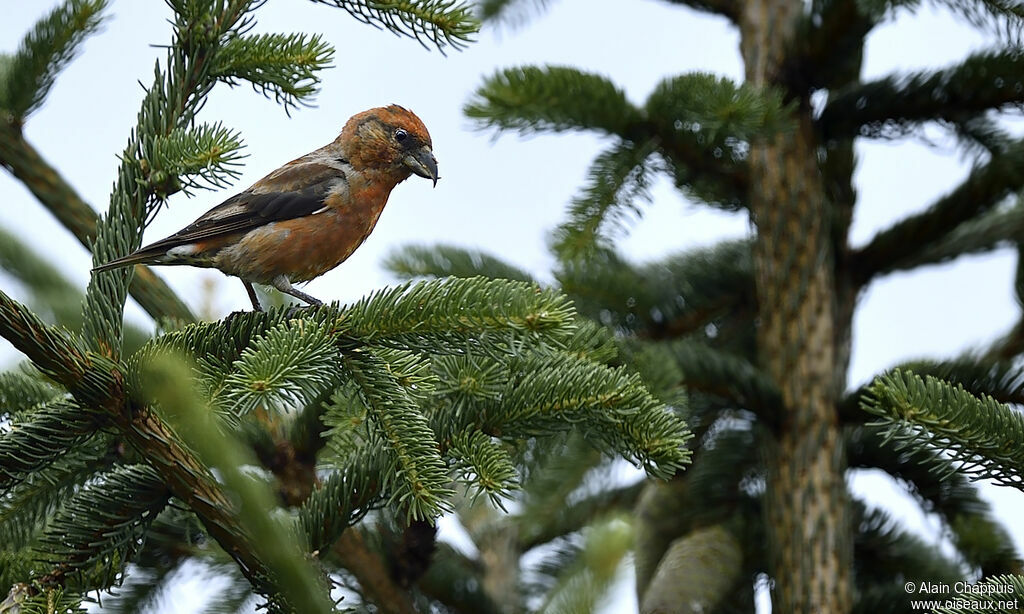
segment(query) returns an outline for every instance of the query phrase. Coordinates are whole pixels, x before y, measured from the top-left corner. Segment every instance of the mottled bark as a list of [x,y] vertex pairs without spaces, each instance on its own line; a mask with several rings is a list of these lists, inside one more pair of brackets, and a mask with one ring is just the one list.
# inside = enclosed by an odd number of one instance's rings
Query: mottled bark
[[850,531],[847,520],[842,439],[836,411],[838,369],[832,209],[827,201],[819,161],[819,146],[803,92],[790,91],[785,75],[803,5],[799,0],[749,0],[741,19],[742,47],[749,82],[757,86],[782,88],[788,100],[796,100],[795,127],[751,148],[751,211],[757,228],[755,275],[759,306],[758,346],[762,367],[776,383],[782,395],[783,411],[774,439],[766,443],[767,485],[765,496],[766,527],[774,582],[773,611],[796,613],[847,613],[852,605]]

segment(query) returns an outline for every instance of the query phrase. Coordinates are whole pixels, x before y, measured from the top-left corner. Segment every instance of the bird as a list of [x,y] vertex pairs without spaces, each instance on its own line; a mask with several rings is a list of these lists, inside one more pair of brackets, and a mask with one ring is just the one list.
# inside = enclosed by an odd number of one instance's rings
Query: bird
[[367,110],[350,117],[335,140],[274,170],[244,191],[225,200],[173,235],[93,268],[96,273],[136,264],[161,265],[186,265],[216,269],[242,280],[255,311],[263,311],[252,284],[269,285],[312,306],[323,302],[295,288],[292,284],[310,281],[341,264],[365,241],[374,227],[393,189],[412,174],[432,180],[435,187],[439,178],[431,138],[423,122],[413,112],[396,104]]

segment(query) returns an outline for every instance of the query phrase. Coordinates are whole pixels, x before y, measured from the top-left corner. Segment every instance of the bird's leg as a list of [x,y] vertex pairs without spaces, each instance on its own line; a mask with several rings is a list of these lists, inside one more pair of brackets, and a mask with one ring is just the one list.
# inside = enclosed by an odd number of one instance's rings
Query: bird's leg
[[280,275],[272,280],[272,285],[280,291],[295,297],[303,301],[312,306],[323,305],[322,301],[303,292],[293,287],[286,276]]
[[263,310],[253,286],[249,281],[242,280],[252,304],[255,311],[262,312]]

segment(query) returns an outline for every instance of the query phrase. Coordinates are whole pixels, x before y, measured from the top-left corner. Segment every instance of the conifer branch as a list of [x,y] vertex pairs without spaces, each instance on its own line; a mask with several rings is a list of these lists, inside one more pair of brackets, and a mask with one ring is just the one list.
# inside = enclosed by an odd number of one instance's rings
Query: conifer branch
[[864,3],[857,0],[829,0],[812,4],[812,10],[804,19],[802,26],[807,34],[799,38],[800,50],[793,58],[791,72],[800,72],[791,78],[798,81],[794,89],[798,91],[809,91],[820,88],[831,89],[848,84],[850,80],[857,80],[862,59],[864,42],[867,36],[883,17],[879,12],[870,10]]
[[987,252],[1006,247],[1015,246],[1024,234],[1024,204],[1019,200],[1011,207],[1000,207],[973,217],[962,223],[936,242],[926,246],[917,253],[901,261],[895,270],[909,270],[923,265],[940,264],[964,256]]
[[319,71],[329,67],[334,55],[334,49],[318,35],[309,36],[298,34],[261,34],[252,36],[240,36],[232,38],[220,48],[214,61],[214,75],[230,85],[236,85],[240,81],[250,82],[254,89],[283,106],[286,111],[300,104],[308,104],[320,85]]
[[951,535],[953,543],[963,559],[986,575],[1014,570],[1020,563],[1011,539],[992,514],[989,506],[979,495],[977,489],[965,478],[957,473],[954,463],[935,450],[919,449],[914,450],[900,449],[884,443],[881,428],[862,426],[848,431],[846,441],[849,467],[859,467],[882,470],[906,486],[924,512],[938,514]]
[[87,610],[82,607],[82,598],[75,593],[67,594],[62,588],[53,588],[40,591],[36,591],[27,585],[22,583],[13,585],[5,600],[0,605],[12,614],[53,614],[57,612],[64,614],[88,614]]
[[[1014,575],[1006,574],[985,578],[972,587],[972,590],[958,594],[954,599],[949,600],[957,606],[950,608],[945,607],[934,610],[942,614],[977,614],[1003,607],[1007,601],[1019,603],[1024,600],[1024,575],[1018,574]],[[1011,590],[1007,591],[1008,586]]]
[[[96,235],[99,216],[40,154],[24,137],[20,131],[0,121],[0,164],[27,187],[32,194],[68,229],[83,246],[89,249]],[[132,296],[147,313],[156,320],[168,319],[189,322],[195,321],[195,317],[177,295],[149,267],[137,265],[129,290]]]
[[630,141],[623,141],[600,154],[591,165],[586,184],[581,193],[572,200],[569,207],[569,219],[561,224],[554,233],[553,243],[555,251],[564,261],[584,257],[596,247],[611,247],[613,235],[625,230],[629,219],[642,216],[641,204],[649,204],[651,200],[649,189],[653,165],[648,162],[656,148],[653,142],[635,144]]
[[[600,518],[628,513],[632,510],[646,483],[643,479],[631,485],[605,490],[571,503],[543,523],[520,523],[520,527],[525,527],[529,529],[518,534],[518,551],[525,552],[581,530]],[[521,518],[529,518],[528,514],[522,514]]]
[[[953,461],[943,458],[941,451],[926,449],[899,449],[885,441],[885,427],[864,425],[851,429],[846,438],[849,468],[877,468],[910,486],[910,492],[926,511],[937,514],[948,523],[958,515],[984,512],[988,506],[979,496],[976,488],[964,477],[954,472]],[[949,475],[943,480],[932,470],[937,466],[943,466],[942,475]]]
[[711,248],[692,250],[671,256],[663,261],[638,267],[624,261],[610,251],[602,250],[590,254],[586,260],[564,262],[557,276],[562,288],[573,300],[579,312],[605,325],[622,328],[644,338],[661,340],[681,337],[703,327],[709,322],[725,313],[737,313],[742,306],[753,302],[754,288],[749,241],[728,241]]
[[99,28],[103,18],[102,13],[107,4],[106,0],[68,0],[41,19],[25,37],[13,57],[0,57],[0,122],[20,126],[28,115],[38,108],[49,92],[57,76],[70,61],[84,39]]
[[87,444],[71,450],[51,463],[41,468],[13,487],[4,490],[0,502],[0,543],[12,548],[26,547],[44,524],[44,520],[85,483],[100,471],[109,468],[117,455],[108,437],[93,437]]
[[[921,252],[927,255],[929,250],[942,255],[944,250],[941,242],[963,223],[993,208],[1024,183],[1024,141],[1020,140],[1004,155],[994,156],[986,165],[976,168],[965,181],[921,213],[910,216],[875,235],[867,245],[851,254],[850,265],[857,283],[863,285],[879,274],[910,267],[913,262],[922,260]],[[972,233],[969,225],[964,233]]]
[[[521,507],[514,517],[514,529],[504,531],[510,546],[514,544],[519,553],[518,545],[556,525],[568,502],[588,494],[587,478],[601,476],[603,455],[582,433],[570,431],[555,437],[537,438],[517,451],[517,468],[522,476],[522,493],[517,495]],[[471,536],[478,542],[490,540],[489,532],[494,530],[491,523],[480,523],[480,518],[500,519],[495,508],[466,501],[460,510],[461,519]],[[480,508],[486,509],[489,513],[485,516]],[[503,573],[498,569],[493,573]]]
[[529,273],[494,256],[477,250],[470,250],[452,245],[440,245],[429,246],[407,245],[393,251],[383,261],[382,266],[402,279],[457,277],[465,278],[481,277],[529,282],[535,281]]
[[[947,361],[913,361],[899,365],[892,370],[905,370],[921,376],[930,376],[962,387],[971,394],[977,396],[989,396],[1001,403],[1019,405],[1024,403],[1024,372],[1012,359],[996,360],[989,357],[977,357],[969,355]],[[864,415],[860,408],[861,403],[870,393],[872,384],[869,383],[845,396],[841,401],[839,409],[844,420],[854,424],[863,422]]]
[[211,402],[222,405],[223,409],[241,418],[258,407],[270,411],[283,412],[290,408],[305,406],[336,382],[340,365],[337,351],[326,324],[299,320],[293,320],[277,325],[246,348],[234,363],[232,370],[222,382],[222,388]]
[[671,352],[683,374],[684,382],[687,387],[727,399],[738,407],[751,410],[767,424],[777,424],[781,418],[782,404],[781,394],[769,377],[757,367],[740,356],[716,349],[702,343],[682,339],[671,344]]
[[939,122],[947,125],[954,135],[958,137],[965,146],[969,153],[980,154],[999,155],[1004,154],[1011,150],[1015,141],[1012,135],[1007,131],[993,117],[981,116],[971,116],[953,121]]
[[772,90],[762,91],[745,84],[736,85],[727,79],[704,73],[693,73],[670,78],[661,82],[649,96],[645,106],[650,127],[647,131],[651,138],[656,138],[674,176],[677,186],[693,196],[715,206],[736,211],[747,205],[749,183],[747,159],[752,142],[791,128],[790,107],[784,104],[780,92]]
[[[226,492],[217,492],[201,507],[196,507],[197,493],[191,493],[187,500],[203,521],[206,527],[239,564],[256,589],[268,598],[273,612],[334,612],[326,587],[300,551],[294,529],[270,512],[275,506],[268,486],[241,471],[248,459],[238,443],[222,433],[192,387],[190,375],[184,364],[167,358],[148,364],[149,390],[167,415],[175,417],[176,428],[203,459],[205,465],[218,470]],[[211,505],[221,507],[215,517],[206,513]],[[196,467],[201,476],[210,474],[205,468]],[[180,497],[172,482],[168,485]],[[229,492],[236,502],[230,503]],[[170,477],[162,471],[164,480]]]
[[7,294],[0,291],[0,334],[25,355],[45,374],[64,385],[70,390],[77,390],[82,384],[89,361],[86,354],[68,334],[60,330],[48,326],[23,305],[10,298]]
[[[134,614],[160,611],[172,599],[166,599],[174,594],[176,580],[182,577],[182,565],[142,566],[134,565],[115,591],[101,599],[104,614]],[[204,606],[203,614],[215,614],[218,610]],[[246,596],[251,597],[251,591],[247,590]],[[236,610],[229,614],[235,614]],[[245,584],[246,589],[250,588]]]
[[682,411],[688,406],[689,395],[683,384],[683,373],[667,345],[649,343],[633,338],[619,339],[615,354],[608,359],[611,364],[623,364],[638,375],[651,394],[667,405]]
[[40,469],[54,462],[75,449],[95,434],[99,425],[99,420],[96,414],[74,403],[60,401],[35,410],[30,416],[15,423],[16,428],[0,435],[0,492],[6,491]]
[[126,442],[137,450],[158,470],[171,492],[190,506],[202,520],[209,533],[234,557],[255,587],[269,594],[277,593],[265,585],[270,574],[264,572],[259,560],[252,558],[257,551],[247,546],[233,547],[245,540],[238,531],[232,507],[209,472],[180,441],[164,422],[147,407],[133,405],[125,412],[126,396],[121,383],[121,370],[104,357],[81,350],[67,337],[48,327],[0,291],[0,333],[31,359],[41,370],[66,386],[79,403],[91,407],[101,408],[123,435]]
[[978,28],[987,29],[991,32],[1001,35],[1014,46],[1020,47],[1022,33],[1024,33],[1024,6],[1015,0],[937,0],[953,11],[963,16],[969,23]]
[[563,295],[527,283],[499,280],[448,278],[402,285],[377,292],[347,308],[339,322],[338,334],[360,344],[368,344],[439,353],[448,352],[463,353],[467,342],[478,344],[484,339],[489,339],[488,349],[510,341],[507,337],[510,333],[525,340],[538,341],[542,334],[549,343],[556,343],[569,337],[574,313],[571,303]]
[[243,145],[238,132],[227,129],[220,122],[213,124],[201,124],[184,128],[176,128],[165,135],[157,136],[151,143],[147,156],[147,172],[157,186],[161,183],[160,176],[177,177],[176,186],[191,196],[190,188],[225,188],[241,174],[239,168],[242,155],[238,154]]
[[343,358],[343,365],[356,383],[374,426],[373,430],[389,459],[381,476],[384,481],[381,488],[390,498],[390,502],[401,506],[410,519],[433,519],[449,507],[447,500],[451,493],[447,469],[428,423],[400,379],[405,369],[399,364],[388,362],[369,352],[352,353]]
[[0,419],[6,420],[17,419],[19,415],[33,410],[38,406],[63,396],[63,392],[41,377],[34,370],[23,368],[0,373]]
[[486,79],[463,109],[465,115],[474,120],[481,129],[515,130],[521,134],[530,134],[543,131],[558,132],[573,130],[599,130],[608,134],[622,136],[628,134],[630,126],[642,121],[641,112],[627,100],[624,92],[605,77],[583,72],[575,68],[555,66],[539,67],[528,66],[500,71]]
[[546,9],[552,0],[496,0],[479,0],[477,4],[478,12],[482,21],[488,21],[511,24],[518,24],[524,22],[530,13],[539,13]]
[[380,459],[363,450],[353,452],[344,466],[335,468],[320,487],[314,490],[299,510],[297,520],[311,552],[323,552],[332,547],[346,529],[352,526],[381,500],[381,483],[372,477],[383,474],[383,464]]
[[[189,129],[199,108],[218,80],[207,58],[215,55],[226,39],[246,28],[251,21],[245,13],[253,8],[254,0],[235,0],[206,9],[181,2],[175,5],[175,38],[168,50],[164,66],[157,65],[154,70],[154,80],[141,104],[137,125],[123,152],[107,215],[100,223],[93,248],[93,263],[98,265],[129,253],[141,246],[142,232],[156,209],[168,196],[181,188],[180,179],[155,168],[151,159],[157,142],[179,130]],[[130,279],[129,271],[119,270],[93,275],[86,292],[84,336],[95,350],[114,358],[119,358],[123,309],[127,286]]]
[[81,489],[61,508],[47,527],[36,548],[38,553],[54,566],[53,571],[40,581],[43,586],[63,586],[67,576],[73,576],[80,591],[110,587],[140,546],[145,529],[168,502],[170,494],[157,473],[147,465],[118,466]]
[[943,70],[914,73],[903,77],[890,77],[867,83],[857,84],[839,93],[829,102],[818,121],[818,125],[826,139],[845,139],[857,136],[888,138],[901,136],[922,122],[937,120],[959,121],[964,116],[973,117],[993,109],[1003,110],[1021,107],[1024,102],[1024,93],[1015,86],[1024,62],[1024,53],[1018,49],[980,52],[969,57],[960,64]]
[[465,484],[467,491],[475,487],[473,498],[481,494],[485,494],[493,506],[502,507],[502,497],[508,498],[511,492],[519,488],[516,480],[518,476],[509,452],[480,431],[456,432],[446,452],[457,461],[456,472],[461,474],[456,480]]
[[471,6],[460,0],[313,0],[314,2],[332,5],[343,9],[360,22],[413,38],[428,50],[427,40],[444,55],[446,46],[459,51],[472,41],[474,36],[479,30],[480,24],[473,18]]
[[631,525],[624,519],[612,517],[591,526],[585,531],[582,547],[578,552],[566,551],[556,554],[557,560],[548,564],[557,574],[552,585],[538,611],[553,614],[564,614],[593,611],[610,586],[622,561],[629,551],[632,542]]
[[875,380],[868,396],[862,400],[862,409],[882,418],[879,424],[885,427],[885,436],[901,449],[919,448],[943,450],[960,465],[958,471],[975,479],[986,478],[1000,484],[1024,490],[1024,417],[988,396],[975,397],[958,385],[954,386],[929,376],[924,379],[906,371],[896,371]]
[[[903,530],[886,512],[880,509],[867,509],[858,501],[854,502],[851,522],[856,526],[861,527],[855,539],[854,548],[865,555],[871,554],[873,563],[862,571],[862,581],[872,590],[862,598],[861,603],[872,611],[884,611],[898,604],[909,608],[911,599],[947,599],[949,594],[944,594],[935,589],[928,590],[928,586],[940,586],[962,581],[964,576],[958,562],[945,555],[937,546],[926,542],[916,535]],[[927,583],[924,589],[911,595],[907,593],[904,585],[908,579],[916,584]]]
[[[238,571],[237,567],[225,566],[216,566],[212,571],[218,579],[227,580],[229,584],[216,594],[207,604],[202,614],[238,614],[243,608],[252,601],[253,596],[252,587]],[[136,610],[130,610],[124,614],[135,614]]]
[[723,158],[726,163],[745,159],[749,151],[749,142],[792,129],[789,113],[793,110],[783,102],[781,91],[761,90],[747,84],[735,84],[731,80],[708,73],[689,73],[662,80],[649,96],[645,106],[648,115],[660,128],[659,132],[667,141],[675,138],[693,140],[707,149],[721,148],[714,157]]
[[[1024,312],[1015,324],[999,339],[993,342],[986,352],[986,358],[996,361],[1011,361],[1024,352]],[[1019,304],[1024,304],[1024,242],[1017,239],[1016,250],[1018,255],[1014,287],[1017,300]],[[1019,202],[1017,207],[1022,206]]]
[[502,394],[501,413],[490,418],[481,426],[484,433],[526,437],[564,430],[574,422],[586,422],[594,427],[584,434],[588,439],[644,468],[651,476],[667,478],[689,462],[690,453],[685,444],[691,435],[682,420],[650,395],[639,380],[638,376],[570,356],[529,356],[517,365]]
[[644,143],[655,143],[679,185],[698,198],[727,209],[737,209],[746,205],[748,182],[745,160],[750,139],[785,128],[785,111],[777,95],[762,93],[707,74],[687,75],[664,81],[652,94],[644,111],[627,101],[623,91],[606,78],[567,67],[528,67],[503,70],[487,79],[464,108],[464,113],[484,129],[514,130],[522,134],[576,130],[596,130],[632,142],[642,149]]
[[[81,290],[67,279],[60,270],[36,253],[34,248],[26,244],[18,237],[0,228],[0,267],[24,284],[28,293],[28,304],[36,310],[36,314],[70,331],[80,330],[82,322],[81,305],[83,294]],[[133,326],[126,326],[125,331],[125,346],[133,349],[138,347],[151,335]]]

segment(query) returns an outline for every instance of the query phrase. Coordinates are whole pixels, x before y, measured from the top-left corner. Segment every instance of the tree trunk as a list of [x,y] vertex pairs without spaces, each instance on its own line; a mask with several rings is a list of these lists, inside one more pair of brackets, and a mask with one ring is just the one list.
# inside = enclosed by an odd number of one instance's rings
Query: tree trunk
[[[832,225],[818,162],[818,144],[804,92],[786,91],[787,99],[797,101],[794,129],[752,147],[750,158],[752,215],[758,231],[754,256],[759,308],[758,343],[761,363],[780,388],[785,411],[774,440],[766,446],[767,479],[765,510],[774,582],[773,610],[778,612],[841,614],[850,610],[852,561],[843,472],[844,464],[841,433],[836,412],[837,385],[836,310]],[[747,0],[741,19],[742,49],[748,81],[760,87],[785,87],[785,70],[803,5],[802,0]]]

